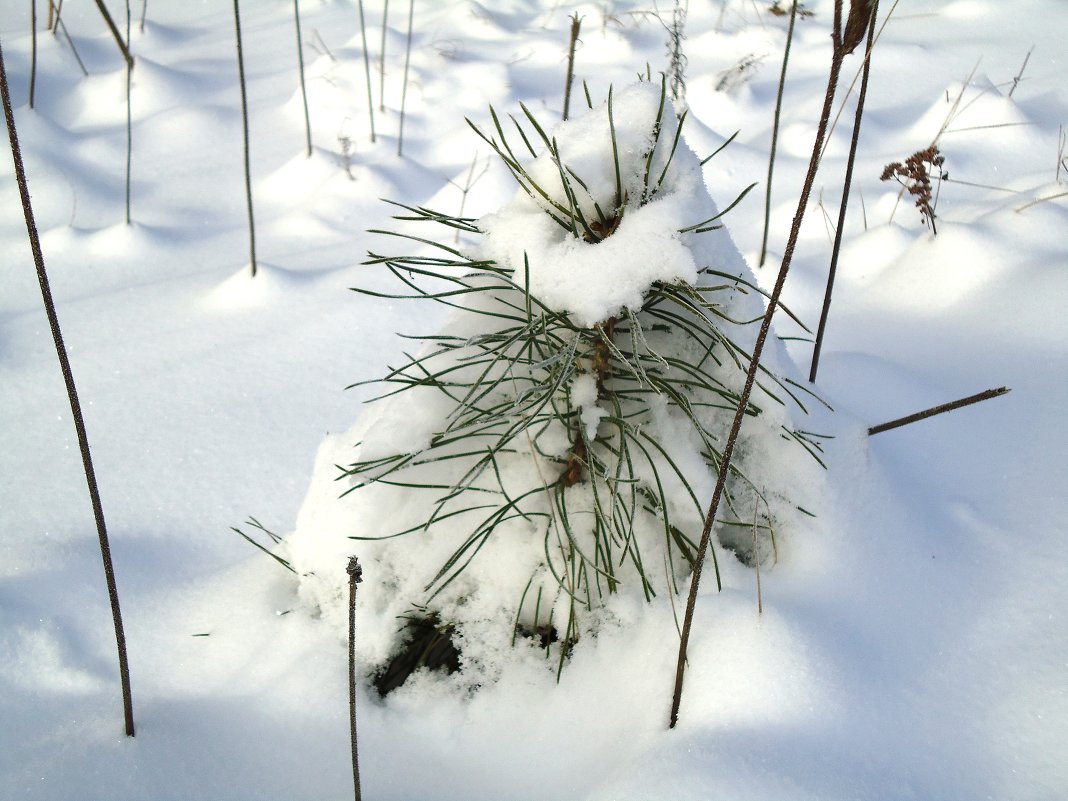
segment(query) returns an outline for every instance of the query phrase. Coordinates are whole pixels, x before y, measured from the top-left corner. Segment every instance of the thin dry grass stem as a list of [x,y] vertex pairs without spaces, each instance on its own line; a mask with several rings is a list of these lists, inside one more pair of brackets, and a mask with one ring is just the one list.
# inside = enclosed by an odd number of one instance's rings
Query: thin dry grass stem
[[1068,197],[1068,191],[1038,198],[1022,206],[1015,209],[1016,214],[1036,205],[1065,197]]
[[249,121],[247,99],[240,19],[239,0],[234,0],[234,11],[237,55],[243,127],[244,163],[244,170],[249,230],[250,260],[252,278],[257,274],[257,261],[256,256],[254,214],[251,182],[250,161]]
[[147,0],[142,0],[142,5],[140,17],[139,28],[141,33],[144,33],[146,19],[147,7]]
[[385,64],[388,24],[388,19],[389,1],[385,0],[383,7],[383,14],[382,18],[379,67],[380,79],[380,101],[379,108],[380,112],[384,113],[386,109],[384,100],[385,68]]
[[568,61],[565,85],[564,100],[562,119],[567,120],[569,116],[569,111],[571,94],[574,76],[574,66],[575,52],[578,40],[581,24],[581,18],[576,11],[570,18],[571,22],[569,43],[568,50]]
[[939,405],[892,421],[869,428],[868,432],[869,436],[897,428],[970,405],[1004,395],[1011,391],[1008,387],[992,389],[948,403]]
[[353,556],[349,560],[346,571],[349,577],[349,626],[348,633],[349,647],[348,672],[351,752],[355,801],[361,801],[362,797],[359,767],[356,710],[355,610],[357,585],[362,582],[362,568],[359,564],[357,557]]
[[870,71],[871,58],[874,45],[875,21],[878,10],[878,0],[874,0],[870,4],[870,15],[867,22],[867,40],[862,70],[862,77],[858,97],[849,152],[843,182],[842,194],[829,267],[828,278],[810,365],[809,382],[815,383],[818,370],[819,361],[829,313],[840,252],[862,120]]
[[[132,162],[132,61],[128,61],[126,69],[126,147],[125,180],[125,225],[131,225],[131,184]],[[125,26],[127,51],[130,52],[131,30],[131,17],[130,0],[126,0],[125,5],[126,28]]]
[[842,40],[842,0],[835,0],[834,8],[832,57],[824,102],[807,172],[792,224],[782,263],[754,344],[744,386],[739,398],[733,422],[721,457],[716,484],[704,523],[701,539],[695,557],[679,649],[669,727],[674,728],[678,720],[686,663],[687,649],[705,556],[709,549],[712,530],[718,513],[741,427],[760,365],[760,360],[789,270],[819,163],[819,156],[828,127],[832,104],[845,53]]
[[303,109],[306,133],[306,147],[307,157],[311,157],[313,152],[308,101],[305,80],[305,70],[303,54],[299,0],[294,0],[294,16],[296,32],[299,78],[303,105]]
[[1062,170],[1068,175],[1068,161],[1066,161],[1065,150],[1068,145],[1068,134],[1061,124],[1058,131],[1058,149],[1055,170],[1055,182],[1060,184],[1060,174]]
[[791,6],[786,40],[773,117],[773,123],[766,185],[764,223],[761,249],[758,266],[763,267],[766,259],[767,245],[769,234],[773,175],[785,82],[790,51],[798,8],[798,0],[793,0]]
[[[461,191],[461,200],[457,217],[463,218],[467,198],[470,191],[474,186],[488,170],[490,165],[488,160],[484,165],[482,169],[476,177],[475,172],[478,159],[477,151],[473,158],[464,183],[462,186],[448,178],[449,183]],[[459,243],[460,231],[458,227],[455,232],[454,243]]]
[[132,69],[134,63],[133,58],[122,36],[102,0],[95,0],[96,4],[102,15],[106,24],[110,31],[129,67]]
[[1025,57],[1019,71],[1013,79],[1012,84],[1007,97],[1012,98],[1013,94],[1018,86],[1022,78],[1030,58],[1034,50],[1034,45],[1031,46]]
[[84,76],[88,77],[89,73],[77,50],[64,22],[57,13],[55,20],[55,26],[52,31],[61,30],[65,39],[73,54]]
[[685,38],[685,26],[688,9],[688,0],[684,3],[680,0],[676,0],[673,11],[671,25],[664,24],[669,36],[668,47],[670,86],[673,101],[678,105],[677,114],[685,107],[685,94],[686,90],[685,71],[688,61],[683,51],[682,42]]
[[368,110],[370,129],[370,139],[373,144],[376,140],[374,117],[374,107],[372,93],[372,84],[370,62],[367,41],[363,0],[358,0],[358,10],[366,80],[366,85],[368,104]]
[[131,737],[135,735],[128,659],[116,581],[102,505],[92,461],[86,429],[70,363],[62,336],[46,270],[15,123],[2,49],[0,46],[0,100],[3,106],[13,163],[32,255],[38,276],[44,306],[53,338],[73,417],[96,526],[115,631],[124,714],[125,734]]
[[398,157],[402,156],[404,123],[405,119],[406,101],[409,76],[411,50],[413,30],[414,4],[414,0],[410,0],[408,16],[405,59],[403,76],[398,138],[398,148],[397,153]]
[[36,70],[37,64],[37,5],[36,0],[31,0],[31,67],[28,104],[29,108],[33,109],[35,100]]

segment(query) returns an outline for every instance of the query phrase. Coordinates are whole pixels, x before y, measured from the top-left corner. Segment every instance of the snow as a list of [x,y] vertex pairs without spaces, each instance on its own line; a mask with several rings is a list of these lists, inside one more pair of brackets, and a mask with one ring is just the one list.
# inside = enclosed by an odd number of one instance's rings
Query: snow
[[[27,4],[0,0],[0,34],[49,275],[83,406],[111,539],[130,652],[137,738],[123,738],[112,626],[77,444],[31,260],[9,160],[0,160],[0,579],[0,798],[336,798],[350,793],[343,579],[296,579],[229,530],[252,516],[287,539],[278,553],[342,572],[352,552],[366,567],[358,620],[361,675],[388,655],[407,598],[390,599],[373,583],[408,582],[446,552],[348,539],[384,533],[350,513],[361,495],[332,480],[357,454],[424,447],[446,407],[363,402],[379,378],[416,346],[394,334],[443,332],[461,323],[432,304],[383,300],[347,290],[395,291],[382,267],[361,265],[367,251],[396,253],[397,243],[365,231],[396,226],[380,197],[478,218],[488,237],[459,239],[516,268],[528,257],[532,291],[587,325],[636,305],[650,280],[691,280],[703,265],[772,285],[815,128],[827,68],[831,2],[806,3],[816,15],[797,22],[773,192],[769,266],[757,268],[763,217],[763,183],[722,219],[726,231],[678,234],[728,205],[752,181],[763,181],[785,21],[741,0],[689,6],[685,135],[663,194],[641,207],[634,189],[616,234],[596,244],[569,239],[515,184],[463,118],[491,130],[487,106],[521,118],[520,101],[547,123],[559,118],[570,12],[584,16],[576,67],[595,101],[589,116],[577,81],[570,121],[550,127],[568,162],[599,197],[615,195],[614,173],[602,147],[609,84],[617,120],[649,119],[651,92],[631,87],[638,69],[666,65],[665,32],[647,4],[442,3],[416,9],[403,158],[396,156],[407,15],[390,4],[384,105],[370,143],[356,8],[339,0],[301,3],[314,152],[306,159],[291,3],[243,4],[259,273],[250,278],[231,9],[153,1],[143,35],[134,3],[133,225],[123,224],[126,72],[94,4],[64,4],[63,17],[91,76],[83,78],[64,39],[39,31],[36,109],[27,108],[31,40]],[[1068,530],[1063,399],[1068,388],[1066,241],[1068,169],[1055,169],[1060,128],[1068,119],[1061,53],[1067,12],[1061,2],[899,2],[877,45],[839,274],[816,388],[836,412],[809,411],[837,436],[825,444],[825,472],[796,448],[761,453],[771,440],[753,435],[748,459],[819,507],[787,528],[760,576],[764,612],[758,615],[755,572],[718,548],[724,590],[702,583],[679,728],[666,730],[682,596],[624,594],[596,615],[558,680],[537,649],[472,638],[463,649],[484,685],[424,672],[383,700],[364,685],[357,700],[365,798],[1055,799],[1068,795],[1063,745],[1068,736],[1068,571],[1060,557]],[[786,305],[814,329],[831,245],[822,207],[835,218],[853,107],[848,101],[828,146],[785,293]],[[510,547],[489,544],[466,579],[499,631],[511,632],[516,606],[503,603],[542,541],[513,520]],[[880,172],[936,138],[946,158],[935,237]],[[870,438],[866,427],[1001,384],[1010,395]],[[811,347],[780,312],[768,366],[805,374]],[[399,487],[376,487],[394,530],[419,522],[417,504]],[[607,427],[589,375],[570,387],[586,431]],[[382,4],[365,2],[372,65],[379,51]],[[622,130],[624,151],[641,151],[646,125]],[[695,165],[737,130],[738,138],[702,168]],[[534,168],[550,184],[560,172],[545,157]],[[860,64],[856,55],[845,62],[842,95]]]

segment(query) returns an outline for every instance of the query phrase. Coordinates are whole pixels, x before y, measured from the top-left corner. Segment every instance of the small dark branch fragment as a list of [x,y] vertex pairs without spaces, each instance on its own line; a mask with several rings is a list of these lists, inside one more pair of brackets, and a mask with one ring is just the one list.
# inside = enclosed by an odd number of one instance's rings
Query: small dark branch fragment
[[1007,387],[994,388],[959,400],[933,407],[917,413],[869,428],[868,432],[869,436],[916,422],[947,412],[1006,394],[1012,390]]

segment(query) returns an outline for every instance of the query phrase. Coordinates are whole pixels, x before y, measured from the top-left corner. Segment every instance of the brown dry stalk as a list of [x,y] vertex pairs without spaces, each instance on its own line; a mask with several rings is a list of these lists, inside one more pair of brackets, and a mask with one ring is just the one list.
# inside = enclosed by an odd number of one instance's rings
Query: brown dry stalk
[[30,246],[38,277],[44,304],[66,388],[74,422],[96,525],[114,626],[117,646],[126,735],[131,737],[135,735],[128,660],[117,587],[102,505],[94,470],[83,415],[65,345],[63,340],[46,270],[15,124],[2,50],[0,47],[0,91],[14,165]]
[[874,0],[871,6],[867,41],[850,147],[843,184],[843,190],[833,245],[824,299],[814,345],[810,366],[809,382],[815,383],[830,307],[843,235],[857,149],[867,90],[874,39],[875,27],[874,23],[878,8],[878,0]]
[[832,59],[824,102],[807,172],[781,265],[753,350],[744,386],[739,398],[733,423],[724,448],[717,476],[717,481],[705,520],[699,547],[695,558],[680,642],[669,726],[674,728],[678,720],[686,664],[687,650],[702,569],[733,456],[734,450],[759,368],[760,359],[791,263],[819,163],[819,156],[827,130],[835,91],[845,53],[841,43],[842,0],[835,0]]

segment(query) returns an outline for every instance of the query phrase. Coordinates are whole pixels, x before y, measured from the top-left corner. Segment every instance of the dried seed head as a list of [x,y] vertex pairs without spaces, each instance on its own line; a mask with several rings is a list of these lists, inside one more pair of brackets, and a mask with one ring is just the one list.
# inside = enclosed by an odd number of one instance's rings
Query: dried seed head
[[874,7],[874,0],[851,0],[849,11],[841,44],[843,55],[852,54],[863,40],[866,34],[873,15]]

